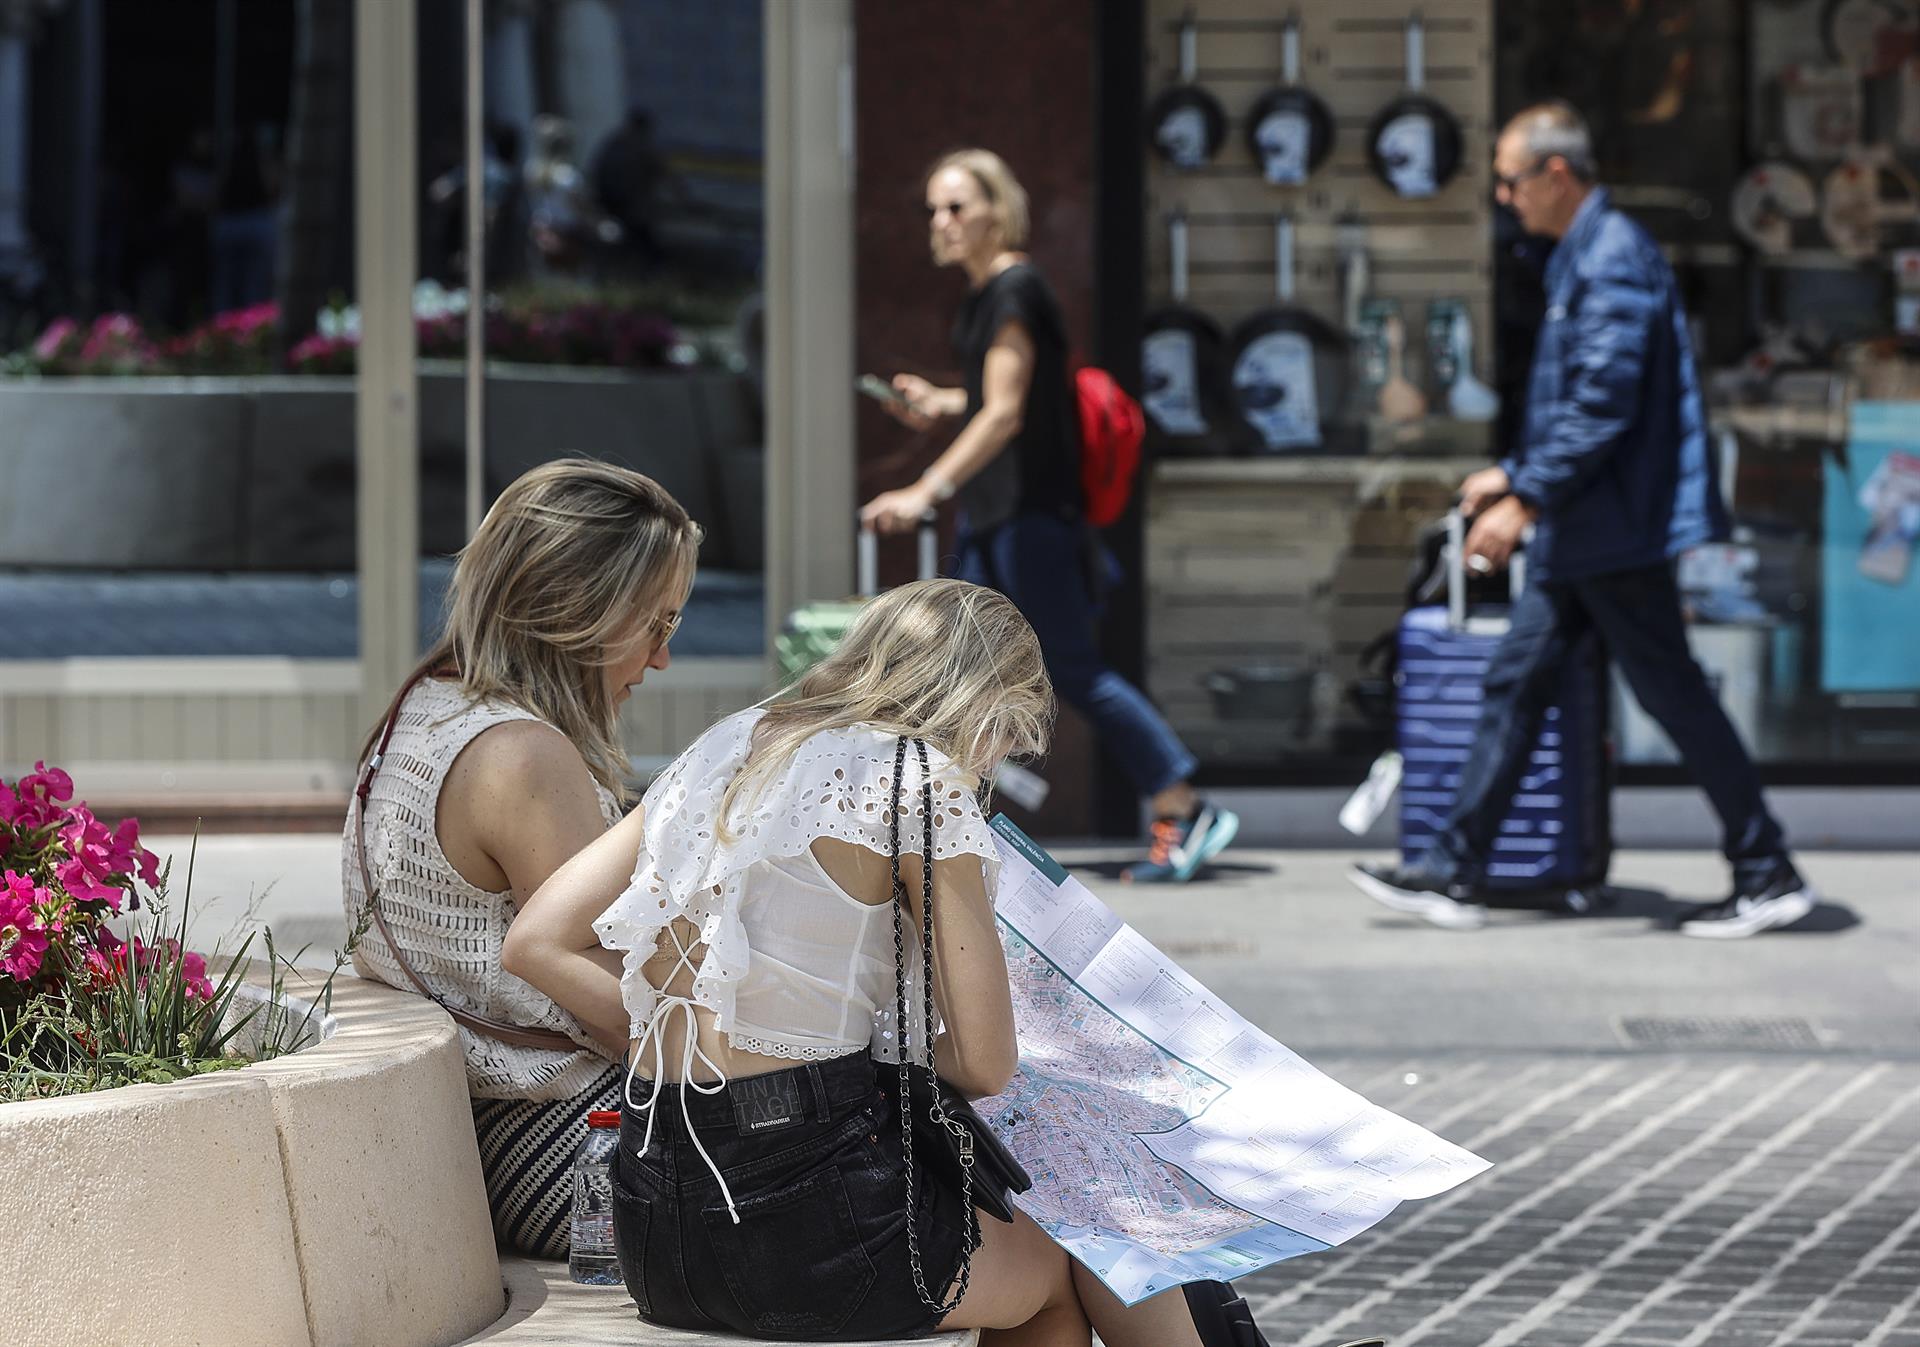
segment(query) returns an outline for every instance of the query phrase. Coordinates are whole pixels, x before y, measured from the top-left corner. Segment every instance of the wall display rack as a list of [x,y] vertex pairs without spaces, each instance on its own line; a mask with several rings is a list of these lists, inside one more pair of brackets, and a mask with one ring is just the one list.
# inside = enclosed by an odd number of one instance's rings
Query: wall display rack
[[[1405,371],[1438,410],[1446,407],[1445,389],[1434,386],[1434,365],[1446,366],[1451,353],[1428,351],[1429,305],[1458,305],[1483,365],[1469,373],[1487,379],[1491,306],[1491,200],[1492,0],[1350,0],[1284,9],[1262,0],[1149,0],[1144,79],[1149,92],[1183,85],[1178,64],[1183,32],[1191,34],[1191,85],[1207,91],[1227,116],[1227,132],[1216,155],[1190,168],[1149,152],[1146,195],[1147,289],[1152,301],[1166,301],[1174,292],[1167,219],[1184,213],[1188,255],[1186,303],[1229,330],[1274,302],[1275,216],[1284,212],[1294,222],[1294,304],[1346,330],[1359,344],[1345,406],[1319,409],[1329,432],[1319,450],[1336,454],[1405,449],[1407,436],[1377,422],[1379,380],[1366,358],[1368,332],[1355,330],[1367,302],[1399,312],[1406,332]],[[1406,99],[1409,20],[1420,20],[1424,94],[1457,124],[1463,146],[1458,169],[1428,197],[1404,198],[1376,172],[1372,139],[1379,118]],[[1292,68],[1284,87],[1315,92],[1331,119],[1332,135],[1323,161],[1295,185],[1274,185],[1248,137],[1274,94],[1275,71]],[[1242,452],[1253,437],[1223,433],[1215,452]],[[1290,23],[1297,24],[1297,63],[1286,60]],[[1442,432],[1450,451],[1460,447],[1458,433]]]
[[[1217,154],[1184,169],[1142,144],[1147,166],[1145,283],[1150,302],[1181,316],[1178,333],[1327,332],[1313,347],[1321,364],[1336,349],[1346,377],[1332,381],[1303,354],[1323,426],[1319,437],[1260,432],[1246,417],[1208,415],[1209,433],[1160,438],[1145,527],[1147,686],[1209,769],[1289,770],[1286,764],[1372,756],[1392,700],[1366,650],[1397,619],[1417,531],[1441,513],[1461,476],[1486,462],[1492,446],[1491,357],[1493,211],[1491,186],[1493,0],[1310,0],[1292,9],[1262,0],[1148,0],[1145,89],[1176,87],[1181,31],[1191,32],[1190,83],[1209,92],[1228,120]],[[1405,197],[1378,170],[1372,141],[1382,117],[1407,111],[1409,19],[1420,19],[1420,88],[1459,130],[1458,164],[1427,197]],[[1253,134],[1279,88],[1316,94],[1331,121],[1323,156],[1299,182],[1275,184]],[[1236,402],[1230,369],[1212,385]],[[1235,341],[1218,342],[1221,365],[1233,363]]]

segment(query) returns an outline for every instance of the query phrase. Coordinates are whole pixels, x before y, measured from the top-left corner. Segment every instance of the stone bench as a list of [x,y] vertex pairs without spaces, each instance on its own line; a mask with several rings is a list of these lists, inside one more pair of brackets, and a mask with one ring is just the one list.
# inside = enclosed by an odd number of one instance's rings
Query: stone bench
[[[189,1342],[215,1347],[441,1347],[496,1319],[502,1302],[497,1258],[472,1123],[460,1039],[446,1012],[419,997],[343,975],[336,980],[325,1040],[276,1060],[184,1080],[0,1105],[0,1170],[7,1236],[0,1239],[0,1347],[78,1342],[103,1347]],[[311,997],[316,989],[297,971],[288,990]]]
[[[731,1336],[690,1332],[648,1325],[638,1318],[632,1298],[620,1287],[577,1285],[570,1280],[566,1264],[505,1256],[500,1260],[508,1303],[505,1314],[488,1328],[457,1345],[484,1344],[490,1347],[660,1347],[671,1345],[717,1347],[749,1341]],[[943,1347],[977,1347],[979,1332],[971,1330],[917,1338],[865,1343],[863,1347],[892,1347],[892,1341]]]

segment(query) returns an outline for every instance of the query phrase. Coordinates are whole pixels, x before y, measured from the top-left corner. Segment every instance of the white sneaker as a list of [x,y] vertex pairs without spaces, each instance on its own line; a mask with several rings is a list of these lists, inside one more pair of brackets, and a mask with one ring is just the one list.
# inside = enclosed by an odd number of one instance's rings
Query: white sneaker
[[1479,929],[1487,922],[1487,910],[1483,904],[1462,900],[1470,895],[1470,890],[1421,871],[1381,865],[1357,864],[1349,868],[1348,877],[1367,896],[1395,911],[1415,916],[1442,929],[1463,930]]
[[1702,938],[1729,939],[1743,938],[1767,930],[1791,925],[1808,915],[1817,904],[1817,895],[1791,865],[1785,865],[1764,884],[1756,889],[1738,890],[1725,900],[1696,909],[1678,927],[1681,934]]

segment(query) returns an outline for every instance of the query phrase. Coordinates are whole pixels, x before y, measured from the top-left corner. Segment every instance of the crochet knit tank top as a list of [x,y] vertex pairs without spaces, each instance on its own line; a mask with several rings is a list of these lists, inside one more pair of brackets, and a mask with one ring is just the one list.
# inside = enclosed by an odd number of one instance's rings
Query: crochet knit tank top
[[[462,877],[442,851],[436,828],[438,798],[448,772],[460,752],[485,730],[505,722],[542,719],[520,708],[497,702],[474,702],[452,681],[426,679],[403,701],[391,744],[374,780],[363,823],[367,857],[388,929],[421,979],[450,1005],[487,1018],[526,1027],[557,1030],[583,1046],[572,1052],[517,1047],[459,1027],[471,1096],[548,1101],[579,1095],[610,1065],[578,1022],[549,998],[501,968],[501,947],[517,907],[510,892],[485,892]],[[359,974],[407,991],[413,989],[375,926],[368,926],[353,959]],[[351,832],[357,817],[350,807],[343,837],[342,886],[348,922],[355,921],[366,899]],[[608,827],[620,817],[616,799],[596,782],[603,817]]]

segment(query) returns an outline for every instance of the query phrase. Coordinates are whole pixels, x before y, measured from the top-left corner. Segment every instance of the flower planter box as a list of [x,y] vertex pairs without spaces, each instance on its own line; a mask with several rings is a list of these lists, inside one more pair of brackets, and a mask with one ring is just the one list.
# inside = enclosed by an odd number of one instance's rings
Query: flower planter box
[[13,1291],[0,1322],[0,1347],[54,1343],[137,1344],[192,1341],[210,1347],[435,1347],[459,1341],[497,1319],[505,1303],[470,1115],[460,1042],[452,1021],[429,1001],[344,976],[336,981],[331,1029],[312,1047],[273,1061],[168,1085],[140,1085],[50,1100],[0,1105],[0,1162],[8,1176],[9,1239],[0,1242],[0,1286]]
[[0,454],[0,564],[66,566],[222,569],[241,565],[244,551],[240,528],[249,468],[252,397],[247,380],[122,380],[0,382],[0,427],[5,427],[5,448]]
[[[7,428],[6,452],[0,455],[0,565],[140,569],[351,570],[355,563],[355,393],[351,377],[58,379],[0,382],[0,425]],[[656,478],[706,527],[705,565],[742,566],[728,540],[743,531],[758,535],[759,520],[726,516],[725,453],[758,441],[745,380],[709,371],[628,372],[541,366],[492,366],[487,377],[487,487],[490,495],[532,465],[577,452],[632,467]],[[464,542],[464,377],[457,365],[424,361],[419,385],[422,551],[444,555]]]

